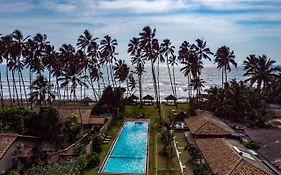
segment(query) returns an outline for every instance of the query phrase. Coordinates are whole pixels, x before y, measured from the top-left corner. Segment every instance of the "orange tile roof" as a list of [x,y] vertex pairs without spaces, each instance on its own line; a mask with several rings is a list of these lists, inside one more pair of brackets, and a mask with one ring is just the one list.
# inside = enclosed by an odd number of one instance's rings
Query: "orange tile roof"
[[2,159],[2,158],[7,151],[10,147],[17,137],[17,134],[7,133],[0,133],[0,159]]
[[193,117],[186,118],[185,121],[186,124],[190,130],[193,134],[204,135],[231,135],[236,133],[233,129],[228,126],[223,122],[217,118],[214,117],[209,113],[205,111],[197,111],[197,115]]
[[[71,113],[73,113],[77,115],[78,117],[80,116],[79,111],[77,108],[71,107],[64,107],[60,108],[57,108],[57,110],[59,113],[60,118],[63,120],[65,120],[67,116]],[[90,124],[89,121],[90,115],[91,117],[91,109],[86,108],[85,110],[85,108],[81,108],[80,110],[82,119],[82,123],[85,124]],[[78,121],[80,124],[80,117]]]
[[[196,139],[196,143],[198,146],[208,164],[213,171],[221,175],[249,175],[253,174],[258,175],[273,175],[273,173],[257,158],[249,152],[245,151],[248,150],[242,146],[239,142],[232,140],[228,140],[220,138],[205,138],[203,139]],[[239,147],[239,150],[244,151],[250,154],[255,160],[253,160],[243,157],[234,150],[233,146]]]
[[98,125],[103,125],[105,123],[106,119],[105,117],[90,117],[88,122],[89,124]]

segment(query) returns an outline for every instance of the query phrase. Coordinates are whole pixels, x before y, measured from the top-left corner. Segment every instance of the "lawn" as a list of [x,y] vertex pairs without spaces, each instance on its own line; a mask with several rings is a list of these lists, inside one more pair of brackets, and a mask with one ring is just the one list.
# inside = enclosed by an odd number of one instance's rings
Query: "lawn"
[[[185,174],[192,175],[193,175],[193,169],[195,168],[193,164],[191,162],[191,157],[188,151],[184,149],[179,149],[179,152],[181,152],[180,156],[180,160],[181,160],[183,165],[187,167],[185,170]],[[179,148],[180,147],[185,148],[187,144],[186,137],[185,139],[184,131],[175,131],[174,133],[175,139],[177,143],[177,147]]]
[[[122,115],[124,119],[127,118],[137,118],[140,114],[144,114],[145,119],[146,118],[151,120],[150,128],[150,146],[149,169],[149,174],[161,174],[180,174],[178,162],[176,157],[171,157],[163,156],[160,152],[162,148],[159,137],[160,135],[159,123],[160,119],[157,109],[155,104],[151,106],[144,106],[141,108],[138,106],[129,105],[125,106],[125,111]],[[167,120],[170,112],[175,108],[178,113],[189,108],[188,104],[179,104],[177,107],[173,106],[168,106],[163,104],[161,105],[162,117],[163,120]],[[121,126],[123,120],[119,120],[111,125],[111,126],[107,132],[107,135],[111,135],[114,138],[116,135],[118,130]],[[108,144],[103,145],[103,149],[100,157],[101,161],[99,167],[100,167],[114,139]],[[97,175],[96,169],[92,169],[90,170],[83,171],[83,175]]]

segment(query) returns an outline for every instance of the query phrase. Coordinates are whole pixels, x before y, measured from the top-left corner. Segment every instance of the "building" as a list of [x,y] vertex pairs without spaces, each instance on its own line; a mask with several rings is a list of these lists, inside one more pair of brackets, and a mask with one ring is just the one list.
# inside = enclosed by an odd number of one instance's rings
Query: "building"
[[185,122],[190,131],[190,132],[185,133],[189,143],[196,144],[201,153],[203,158],[207,163],[212,170],[220,175],[251,175],[249,174],[258,175],[275,175],[281,173],[274,167],[262,156],[256,152],[252,150],[247,149],[240,143],[241,139],[240,134],[219,119],[215,117],[210,113],[206,111],[196,110],[197,115],[193,117],[186,118]]
[[215,117],[207,111],[198,110],[196,111],[197,115],[195,116],[189,117],[185,119],[185,122],[190,131],[194,138],[211,138],[209,137],[218,138],[229,138],[238,139],[240,138],[240,134],[238,133],[219,119]]
[[0,133],[0,174],[11,168],[15,165],[15,158],[17,158],[21,160],[21,161],[25,161],[32,155],[32,151],[34,147],[37,147],[40,143],[40,139],[37,137],[21,135],[13,133]]
[[219,138],[204,138],[200,139],[196,139],[196,143],[202,154],[204,158],[212,170],[220,175],[251,175],[249,174],[258,175],[275,175],[271,169],[267,166],[262,158],[255,152],[246,148],[236,140]]
[[[80,111],[80,113],[77,107],[59,107],[61,108],[57,108],[57,110],[59,113],[60,118],[63,122],[65,120],[67,116],[71,113],[73,113],[79,117],[81,112],[82,123],[84,126],[84,127],[93,129],[100,128],[107,122],[107,120],[111,119],[111,115],[106,114],[102,115],[91,115],[91,111],[93,111],[89,108],[81,108]],[[80,124],[80,117],[78,121]]]

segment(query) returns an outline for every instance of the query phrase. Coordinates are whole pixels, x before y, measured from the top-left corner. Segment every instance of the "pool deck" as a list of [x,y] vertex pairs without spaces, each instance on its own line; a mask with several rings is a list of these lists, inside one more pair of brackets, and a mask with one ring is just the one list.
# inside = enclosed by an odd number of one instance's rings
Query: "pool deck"
[[[126,121],[127,122],[144,122],[148,122],[147,140],[147,148],[146,166],[145,173],[143,174],[138,174],[141,175],[149,175],[149,159],[150,155],[149,151],[150,139],[150,119],[142,119],[128,118],[124,120],[115,137],[113,142],[110,147],[109,150],[106,155],[98,172],[98,174],[111,175],[115,174],[118,175],[128,175],[133,173],[115,173],[102,172],[104,168],[105,164],[107,161],[118,139],[123,127]],[[135,175],[139,175],[135,173],[134,173]]]

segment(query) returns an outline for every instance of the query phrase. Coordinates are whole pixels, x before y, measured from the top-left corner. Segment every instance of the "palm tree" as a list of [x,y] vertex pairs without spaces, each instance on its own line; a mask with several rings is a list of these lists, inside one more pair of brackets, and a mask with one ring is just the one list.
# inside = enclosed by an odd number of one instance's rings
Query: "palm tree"
[[[73,96],[76,102],[78,102],[78,101],[76,93],[76,89],[78,85],[87,87],[88,89],[88,86],[83,80],[84,61],[85,57],[83,51],[79,50],[76,53],[74,47],[70,45],[64,45],[65,51],[62,47],[60,52],[68,52],[63,54],[68,61],[68,65],[67,63],[62,69],[61,76],[59,77],[59,81],[61,81],[61,87],[68,87],[68,85],[70,85],[71,95],[73,92]],[[76,106],[78,106],[81,124],[82,126],[82,121],[80,107],[80,103]]]
[[275,65],[276,61],[272,60],[265,55],[259,56],[258,58],[252,55],[248,56],[250,57],[247,57],[243,64],[244,64],[244,70],[246,70],[246,73],[242,76],[248,76],[250,77],[244,81],[249,82],[250,80],[250,86],[253,86],[254,83],[257,83],[257,88],[258,90],[266,88],[273,80],[277,75],[277,74],[280,70],[279,68],[274,66],[274,63]]
[[203,79],[201,79],[198,77],[193,77],[190,82],[190,86],[193,87],[194,90],[196,90],[196,96],[198,101],[198,98],[201,98],[201,91],[204,86],[205,81],[204,83]]
[[104,39],[101,40],[100,46],[100,54],[101,64],[106,64],[106,65],[108,80],[109,86],[110,84],[110,76],[111,78],[112,84],[114,87],[116,83],[115,82],[113,76],[113,62],[117,61],[116,60],[115,55],[117,55],[116,51],[116,47],[118,44],[116,39],[112,39],[109,35],[104,36]]
[[126,80],[127,80],[130,70],[127,64],[125,64],[125,61],[120,59],[115,63],[115,66],[113,67],[114,71],[114,78],[118,80],[119,80],[119,85],[120,87],[120,83],[125,81]]
[[[0,70],[0,86],[1,90],[0,94],[1,98],[1,104],[3,110],[4,107],[4,96],[3,91],[2,78],[2,74]],[[4,49],[3,45],[2,38],[0,38],[0,66],[3,62],[3,58],[2,56],[4,52],[3,48]],[[1,33],[0,36],[2,35]]]
[[135,72],[138,76],[139,92],[140,105],[142,108],[142,76],[144,72],[144,65],[145,63],[143,59],[142,58],[142,53],[141,51],[139,39],[134,37],[134,38],[131,39],[129,44],[128,45],[128,54],[129,52],[132,57],[131,58],[132,65],[136,65],[135,68],[134,74]]
[[191,51],[191,47],[189,43],[190,42],[184,41],[179,48],[178,55],[178,59],[180,62],[180,63],[184,65],[180,70],[181,71],[184,73],[184,76],[187,76],[188,82],[187,81],[189,92],[189,97],[191,97],[191,92],[189,88],[190,81],[191,77],[191,66],[190,61]]
[[11,35],[6,35],[2,37],[2,50],[3,48],[2,56],[6,61],[6,76],[8,87],[9,92],[10,106],[12,106],[12,101],[14,101],[14,99],[12,99],[11,86],[10,88],[9,74],[8,63],[10,59],[11,56],[10,56],[11,51],[12,39]]
[[196,42],[196,44],[193,44],[191,47],[192,51],[193,49],[194,51],[198,56],[201,61],[204,57],[204,59],[208,59],[210,62],[211,60],[210,56],[213,55],[214,55],[207,46],[207,42],[202,39],[197,39]]
[[42,103],[45,104],[46,104],[46,100],[49,103],[51,103],[52,100],[56,98],[55,97],[54,92],[53,92],[50,90],[53,85],[54,84],[50,84],[48,80],[42,75],[39,75],[32,83],[31,85],[33,90],[34,90],[30,95],[29,101],[32,103],[37,101],[39,104],[41,109]]
[[[222,70],[222,87],[225,81],[226,82],[227,82],[227,69],[229,72],[231,71],[230,64],[234,65],[235,68],[237,68],[237,64],[234,59],[235,59],[235,56],[233,51],[230,51],[229,47],[223,46],[217,50],[215,57],[215,63],[217,63],[217,68]],[[225,80],[224,79],[225,77]]]
[[[96,91],[94,88],[93,82],[91,78],[89,81],[87,74],[87,69],[89,73],[88,67],[90,63],[93,63],[93,60],[91,59],[97,59],[97,55],[98,45],[96,42],[96,40],[99,38],[93,38],[93,37],[89,30],[85,29],[87,30],[84,30],[83,35],[80,35],[77,41],[77,44],[78,48],[84,51],[84,54],[85,52],[87,56],[85,62],[84,73],[85,79],[87,79],[91,85],[95,95]],[[86,87],[84,87],[84,95],[85,97],[85,93]],[[81,95],[82,93],[82,89],[81,90]],[[80,87],[82,88],[82,86]]]
[[25,99],[27,99],[27,94],[26,92],[24,80],[22,75],[22,71],[24,67],[23,53],[24,52],[25,44],[26,40],[30,37],[28,36],[24,38],[23,34],[19,30],[15,30],[12,34],[13,43],[12,48],[12,53],[11,51],[12,58],[9,63],[9,65],[12,71],[17,71],[18,73],[19,91],[20,89],[21,102],[22,104],[22,92],[21,81],[23,84],[23,88],[25,96]]
[[161,57],[166,59],[167,66],[168,72],[169,77],[172,91],[174,96],[176,96],[176,94],[173,84],[173,82],[170,69],[170,64],[174,64],[174,60],[175,56],[174,55],[174,51],[175,47],[173,45],[172,46],[170,41],[169,39],[165,39],[161,45],[160,51],[161,55]]
[[155,37],[156,33],[156,29],[153,29],[153,30],[148,26],[147,26],[143,28],[143,31],[139,34],[140,36],[139,40],[140,44],[140,48],[141,48],[143,53],[143,57],[147,60],[151,62],[151,69],[153,80],[154,89],[156,100],[158,110],[160,118],[161,118],[160,105],[159,95],[157,85],[157,81],[155,71],[155,65],[154,65],[159,55],[159,45],[158,41]]
[[101,76],[103,75],[101,71],[100,70],[100,65],[98,64],[90,64],[88,70],[89,68],[89,76],[91,80],[90,83],[91,81],[90,85],[91,84],[93,91],[94,94],[96,94],[96,92],[93,86],[93,84],[92,80],[95,81],[99,82],[98,83],[98,91],[99,91],[97,95],[98,95],[99,99],[101,96],[101,94],[100,79],[104,78]]
[[34,62],[33,61],[32,66],[34,70],[34,71],[40,75],[41,75],[44,70],[43,58],[46,51],[46,46],[49,45],[49,41],[47,41],[47,36],[44,34],[37,33],[34,37],[33,39],[35,43],[35,47]]
[[[127,84],[128,94],[132,95],[130,94],[134,94],[135,90],[137,86],[137,84],[133,75],[134,72],[131,72],[128,77],[127,82]],[[133,93],[130,92],[134,91],[133,92]]]

